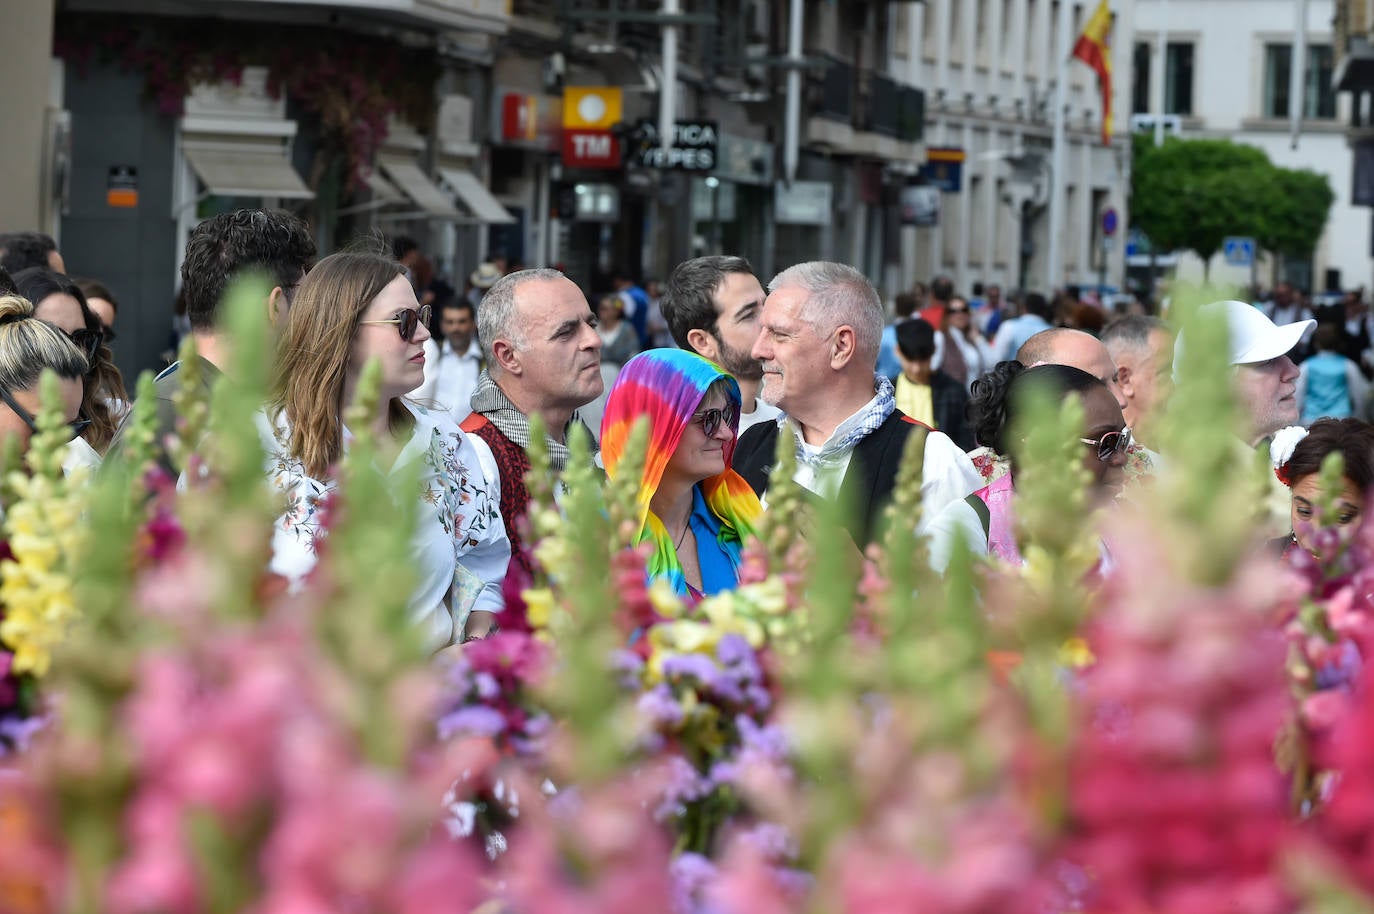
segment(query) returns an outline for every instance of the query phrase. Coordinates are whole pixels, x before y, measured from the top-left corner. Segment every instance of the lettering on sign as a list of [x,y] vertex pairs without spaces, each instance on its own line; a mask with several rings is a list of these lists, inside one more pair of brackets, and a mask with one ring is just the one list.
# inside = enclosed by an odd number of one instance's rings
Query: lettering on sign
[[718,160],[719,134],[715,123],[702,121],[679,121],[674,125],[672,142],[668,149],[663,149],[657,125],[649,121],[641,121],[638,126],[643,142],[638,157],[640,165],[649,168],[701,172],[714,171]]

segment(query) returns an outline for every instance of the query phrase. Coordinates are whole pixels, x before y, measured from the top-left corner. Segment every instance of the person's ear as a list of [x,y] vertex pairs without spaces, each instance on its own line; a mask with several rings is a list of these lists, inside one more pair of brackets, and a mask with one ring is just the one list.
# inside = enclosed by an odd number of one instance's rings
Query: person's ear
[[855,331],[849,325],[844,325],[837,329],[832,339],[831,364],[833,369],[838,370],[844,367],[855,356],[856,340]]
[[1122,394],[1129,400],[1134,398],[1133,375],[1130,367],[1126,365],[1118,365],[1117,376],[1117,382]]
[[519,353],[508,340],[498,338],[492,345],[492,354],[494,362],[505,372],[518,376],[524,371]]
[[699,328],[694,328],[687,333],[687,340],[691,349],[703,357],[714,362],[718,361],[719,351],[715,337],[706,331]]
[[278,327],[284,322],[289,306],[283,287],[279,285],[273,287],[269,293],[267,300],[267,309],[269,320],[273,326]]

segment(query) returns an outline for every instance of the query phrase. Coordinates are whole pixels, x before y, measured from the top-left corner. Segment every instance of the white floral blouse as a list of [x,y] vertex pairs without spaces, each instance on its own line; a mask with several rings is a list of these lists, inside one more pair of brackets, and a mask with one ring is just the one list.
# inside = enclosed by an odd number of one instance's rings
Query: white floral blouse
[[[422,459],[419,526],[413,541],[418,581],[410,602],[410,612],[435,650],[459,640],[471,610],[499,613],[503,608],[502,585],[512,551],[499,510],[499,471],[487,444],[476,436],[465,434],[445,415],[403,400],[415,419],[414,431],[393,465],[392,474]],[[283,415],[273,427],[264,411],[258,415],[259,431],[267,458],[266,469],[271,485],[286,496],[286,505],[275,526],[271,569],[298,584],[317,563],[316,543],[325,536],[320,511],[338,483],[308,477],[301,462],[289,455],[289,428]],[[352,436],[345,429],[345,448]]]

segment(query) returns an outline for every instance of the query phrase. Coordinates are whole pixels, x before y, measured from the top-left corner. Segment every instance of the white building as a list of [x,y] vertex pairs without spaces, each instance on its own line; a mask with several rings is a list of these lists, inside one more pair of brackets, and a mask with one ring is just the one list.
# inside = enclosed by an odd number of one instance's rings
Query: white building
[[[964,291],[975,281],[996,282],[1009,289],[1020,281],[1023,210],[1032,211],[1025,285],[1041,292],[1066,283],[1119,286],[1124,273],[1123,236],[1128,214],[1130,57],[1115,53],[1113,89],[1114,137],[1110,146],[1102,144],[1100,96],[1095,71],[1077,59],[1067,61],[1066,140],[1062,194],[1061,268],[1058,276],[1048,276],[1054,83],[1059,62],[1067,58],[1097,3],[1072,3],[1066,30],[1058,28],[1060,0],[931,0],[921,4],[892,4],[889,42],[890,68],[927,91],[926,147],[957,147],[965,151],[961,192],[944,195],[939,226],[905,230],[903,274],[922,279],[947,272]],[[1113,0],[1112,47],[1132,47],[1133,0]],[[1117,236],[1104,242],[1102,219],[1108,209],[1117,211]]]
[[[1131,112],[1160,112],[1159,61],[1160,32],[1167,36],[1162,98],[1164,114],[1180,115],[1181,136],[1225,138],[1262,148],[1276,166],[1312,169],[1327,175],[1336,196],[1327,225],[1312,259],[1278,264],[1262,256],[1256,271],[1259,284],[1268,288],[1277,276],[1314,291],[1363,285],[1370,282],[1370,218],[1367,210],[1351,206],[1352,157],[1344,131],[1351,99],[1332,90],[1334,0],[1310,0],[1306,4],[1306,45],[1302,123],[1296,150],[1290,136],[1290,66],[1296,28],[1294,0],[1135,0]],[[1213,258],[1210,275],[1214,282],[1250,283],[1250,269],[1228,266],[1220,254]],[[1180,258],[1177,272],[1181,278],[1202,279],[1203,269],[1200,259],[1190,253]],[[1124,46],[1117,59],[1128,58]]]

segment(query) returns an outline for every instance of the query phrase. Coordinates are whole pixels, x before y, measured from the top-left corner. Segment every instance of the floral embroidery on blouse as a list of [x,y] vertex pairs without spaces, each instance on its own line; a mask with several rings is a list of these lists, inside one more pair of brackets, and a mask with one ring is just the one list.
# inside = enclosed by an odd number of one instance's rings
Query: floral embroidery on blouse
[[437,427],[432,427],[425,455],[426,464],[431,471],[422,482],[421,496],[425,503],[436,506],[438,518],[444,530],[454,538],[455,548],[459,554],[482,540],[493,523],[500,523],[499,492],[490,489],[480,468],[471,468],[459,458],[462,441],[462,432],[451,431],[446,435]]

